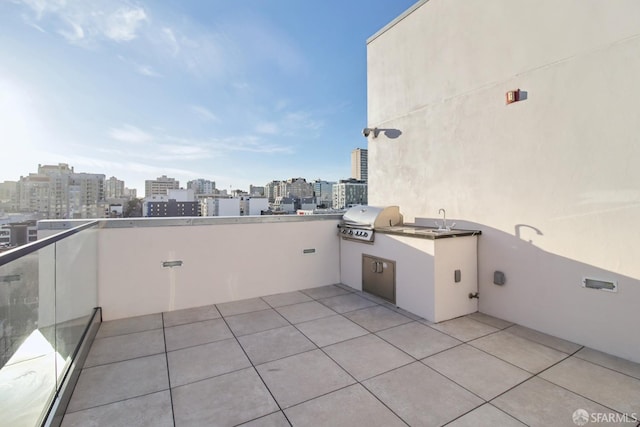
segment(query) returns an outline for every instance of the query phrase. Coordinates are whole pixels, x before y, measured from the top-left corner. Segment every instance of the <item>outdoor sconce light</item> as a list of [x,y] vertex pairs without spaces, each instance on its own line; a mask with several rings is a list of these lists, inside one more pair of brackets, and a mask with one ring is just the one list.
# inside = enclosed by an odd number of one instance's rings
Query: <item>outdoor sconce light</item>
[[510,91],[506,92],[506,104],[510,104],[516,102],[520,100],[520,89]]
[[378,128],[364,128],[362,132],[362,133],[364,137],[368,137],[372,132],[373,134],[373,138],[376,138],[378,135],[380,131]]

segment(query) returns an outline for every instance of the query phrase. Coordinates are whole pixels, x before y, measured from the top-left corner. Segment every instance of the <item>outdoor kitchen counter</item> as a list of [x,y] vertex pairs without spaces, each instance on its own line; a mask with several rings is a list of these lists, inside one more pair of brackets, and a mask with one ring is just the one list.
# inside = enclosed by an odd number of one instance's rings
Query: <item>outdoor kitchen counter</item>
[[455,229],[448,231],[442,231],[435,228],[406,224],[401,226],[380,227],[376,228],[376,232],[386,234],[396,235],[428,239],[432,240],[455,237],[473,236],[482,234],[480,230],[471,230]]

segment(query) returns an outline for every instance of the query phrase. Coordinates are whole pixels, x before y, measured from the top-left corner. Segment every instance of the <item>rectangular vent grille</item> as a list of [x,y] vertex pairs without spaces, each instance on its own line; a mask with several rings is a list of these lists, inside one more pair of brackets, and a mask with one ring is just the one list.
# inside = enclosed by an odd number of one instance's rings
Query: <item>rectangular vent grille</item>
[[601,280],[597,279],[589,278],[584,278],[582,281],[582,286],[586,288],[601,290],[612,292],[617,292],[618,289],[616,281]]

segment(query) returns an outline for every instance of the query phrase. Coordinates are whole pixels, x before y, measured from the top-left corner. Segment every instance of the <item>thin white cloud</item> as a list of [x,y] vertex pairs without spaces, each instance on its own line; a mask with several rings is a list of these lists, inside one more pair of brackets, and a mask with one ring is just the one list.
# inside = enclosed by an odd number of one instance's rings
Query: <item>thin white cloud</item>
[[76,43],[83,40],[85,38],[85,34],[84,30],[81,25],[78,24],[72,20],[67,18],[65,21],[70,28],[59,29],[57,32],[61,35],[68,41],[72,43]]
[[121,0],[111,1],[102,0],[90,1],[41,0],[17,0],[31,9],[38,24],[26,22],[41,31],[46,31],[46,27],[51,27],[70,43],[86,47],[104,39],[117,42],[127,42],[136,39],[143,24],[150,22],[149,17],[143,8]]
[[292,147],[268,143],[261,138],[254,136],[239,136],[220,139],[211,140],[212,147],[223,152],[244,152],[261,153],[278,154],[276,153],[288,154],[293,152]]
[[107,16],[104,21],[104,34],[110,39],[118,42],[129,41],[136,38],[138,29],[144,22],[148,22],[147,16],[144,10],[138,7],[134,8],[128,7],[123,7]]
[[167,26],[162,29],[162,34],[173,56],[177,56],[180,51],[180,45],[173,30]]
[[134,126],[127,124],[119,128],[111,128],[108,133],[111,138],[122,142],[138,144],[143,144],[149,142],[154,139],[152,135]]
[[274,135],[279,133],[279,128],[277,124],[273,122],[262,122],[264,123],[259,123],[256,128],[257,132],[265,134]]
[[47,31],[33,21],[32,17],[31,17],[26,14],[22,14],[21,16],[25,24],[26,24],[39,31],[43,33],[47,33]]
[[285,114],[284,121],[291,129],[298,130],[296,129],[318,130],[324,126],[323,120],[314,119],[311,114],[312,113],[301,111],[296,112],[292,112]]
[[155,71],[151,66],[147,65],[136,65],[135,69],[139,74],[144,75],[150,77],[162,77],[162,75]]
[[206,108],[201,106],[195,105],[191,105],[190,108],[196,115],[199,118],[204,121],[208,121],[217,122],[219,121],[218,117],[212,112]]

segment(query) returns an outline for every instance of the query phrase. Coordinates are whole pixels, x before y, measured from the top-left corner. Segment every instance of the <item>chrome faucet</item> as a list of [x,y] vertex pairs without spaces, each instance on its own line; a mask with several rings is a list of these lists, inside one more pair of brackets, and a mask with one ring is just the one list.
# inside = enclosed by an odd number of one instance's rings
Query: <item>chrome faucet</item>
[[442,224],[438,224],[436,221],[436,225],[438,225],[438,229],[440,230],[447,231],[451,231],[451,229],[455,226],[454,222],[450,227],[447,223],[446,216],[446,210],[442,208],[440,209],[439,209],[438,213],[443,215],[443,220]]

